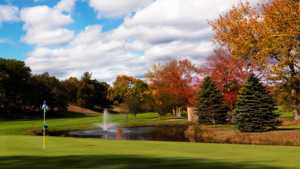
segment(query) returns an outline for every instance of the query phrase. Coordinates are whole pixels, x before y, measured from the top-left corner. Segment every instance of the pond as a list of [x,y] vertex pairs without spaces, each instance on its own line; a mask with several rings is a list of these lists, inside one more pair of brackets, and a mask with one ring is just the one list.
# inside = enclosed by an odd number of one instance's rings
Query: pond
[[80,137],[97,138],[101,138],[119,140],[150,140],[171,141],[189,141],[189,140],[186,136],[186,131],[188,127],[187,125],[179,125],[177,126],[158,126],[136,127],[119,127],[111,128],[105,131],[101,128],[93,129],[94,130],[74,131],[68,132],[64,134],[65,136]]

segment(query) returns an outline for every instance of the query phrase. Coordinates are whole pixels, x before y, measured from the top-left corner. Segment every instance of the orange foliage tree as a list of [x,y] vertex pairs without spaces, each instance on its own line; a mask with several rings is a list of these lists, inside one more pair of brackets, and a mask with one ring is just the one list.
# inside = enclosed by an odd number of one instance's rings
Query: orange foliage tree
[[173,111],[175,113],[180,112],[180,109],[185,108],[189,105],[193,105],[195,100],[196,83],[197,73],[197,67],[190,62],[191,61],[184,59],[186,60],[174,60],[170,61],[163,65],[159,64],[153,66],[151,70],[146,74],[146,78],[147,78],[151,88],[153,91],[154,99],[156,103],[157,110],[161,113],[168,113]]
[[263,68],[270,70],[271,72],[269,77],[274,82],[291,84],[290,87],[290,92],[291,104],[293,108],[295,116],[295,119],[300,119],[299,108],[300,110],[299,101],[297,98],[297,88],[300,84],[300,33],[300,0],[270,0],[252,7],[249,3],[242,3],[236,7],[234,7],[228,12],[210,23],[215,33],[215,39],[220,45],[228,47],[228,48],[234,57],[243,58],[259,65]]

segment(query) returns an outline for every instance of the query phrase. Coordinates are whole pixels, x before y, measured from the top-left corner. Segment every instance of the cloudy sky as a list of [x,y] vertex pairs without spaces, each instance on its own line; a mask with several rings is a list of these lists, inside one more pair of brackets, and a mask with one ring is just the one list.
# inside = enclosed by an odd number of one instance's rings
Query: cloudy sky
[[165,62],[173,58],[187,58],[200,65],[212,51],[215,46],[212,41],[212,32],[207,22],[216,18],[234,5],[238,4],[242,0],[0,0],[0,57],[24,60],[34,73],[48,72],[62,79],[71,76],[78,76],[87,71],[92,72],[95,78],[109,82],[119,74],[126,74],[141,77],[152,64]]

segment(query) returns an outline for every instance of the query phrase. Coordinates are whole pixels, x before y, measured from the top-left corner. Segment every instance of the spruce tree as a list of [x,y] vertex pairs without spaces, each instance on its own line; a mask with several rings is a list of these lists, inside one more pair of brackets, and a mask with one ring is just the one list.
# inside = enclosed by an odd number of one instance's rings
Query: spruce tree
[[236,125],[239,130],[245,132],[261,132],[273,129],[278,125],[278,115],[274,112],[276,109],[275,104],[272,97],[268,93],[264,87],[254,75],[251,75],[246,82],[242,88],[240,89],[239,96],[235,109],[236,117]]
[[198,94],[198,104],[197,106],[198,110],[199,122],[202,123],[221,124],[226,122],[227,113],[228,109],[225,103],[222,95],[220,91],[218,90],[213,82],[210,77],[206,77],[203,82]]

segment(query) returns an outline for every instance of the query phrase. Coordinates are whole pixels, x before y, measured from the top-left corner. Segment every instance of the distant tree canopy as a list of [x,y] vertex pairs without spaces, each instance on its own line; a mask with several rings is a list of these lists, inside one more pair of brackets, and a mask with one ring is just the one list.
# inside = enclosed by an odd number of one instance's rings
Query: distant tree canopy
[[32,86],[35,91],[33,93],[30,98],[34,99],[33,100],[33,103],[39,107],[36,107],[35,111],[39,111],[40,109],[40,105],[42,104],[43,100],[46,100],[48,105],[50,109],[50,111],[57,112],[65,112],[67,109],[68,103],[68,99],[66,90],[59,80],[55,77],[54,76],[50,76],[48,73],[44,73],[44,74],[32,76]]
[[110,91],[110,96],[113,101],[115,105],[121,104],[125,104],[129,112],[134,114],[135,116],[137,113],[149,111],[153,110],[153,109],[152,105],[153,101],[152,93],[148,85],[148,84],[141,80],[133,77],[124,75],[121,75],[116,78]]
[[18,116],[23,112],[27,111],[28,107],[32,104],[32,100],[30,99],[32,92],[36,91],[31,86],[31,71],[29,67],[25,66],[24,62],[19,61],[15,60],[8,60],[0,58],[0,116],[5,117],[13,117]]
[[106,83],[91,79],[91,74],[87,73],[84,74],[81,80],[75,78],[71,78],[64,81],[57,80],[57,78],[46,73],[38,75],[31,75],[31,71],[29,67],[25,66],[24,62],[15,60],[3,59],[0,58],[0,117],[9,118],[39,117],[40,117],[41,107],[40,107],[44,100],[46,100],[49,107],[49,115],[59,116],[59,113],[67,111],[68,104],[73,103],[89,108],[98,110],[109,105],[110,103],[107,96],[108,94],[109,85]]
[[54,77],[50,76],[46,73],[41,75],[31,75],[31,70],[21,61],[14,60],[0,59],[0,100],[0,117],[13,118],[27,117],[32,116],[39,117],[39,114],[36,113],[40,111],[40,107],[43,101],[43,100],[47,100],[50,108],[50,112],[57,112],[66,111],[67,105],[67,98],[66,94],[65,89],[62,85],[59,80]]
[[104,108],[109,106],[110,102],[108,96],[108,91],[110,86],[107,83],[103,82],[98,82],[97,80],[93,79],[92,78],[92,74],[87,72],[85,72],[81,78],[79,82],[77,93],[77,102],[80,106],[96,110],[100,110]]
[[81,80],[79,80],[75,77],[71,77],[63,81],[62,82],[62,83],[67,91],[68,95],[68,99],[70,103],[77,104],[77,92],[79,87],[80,81]]

